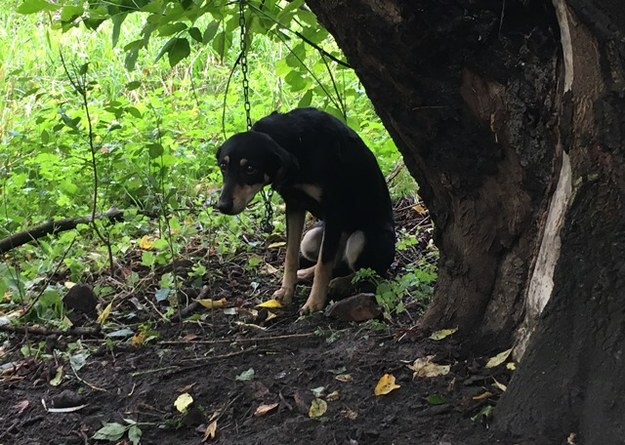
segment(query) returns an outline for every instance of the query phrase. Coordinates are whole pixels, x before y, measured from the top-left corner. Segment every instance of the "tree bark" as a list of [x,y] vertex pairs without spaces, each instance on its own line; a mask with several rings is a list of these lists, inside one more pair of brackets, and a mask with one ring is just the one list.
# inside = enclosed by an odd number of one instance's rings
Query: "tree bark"
[[504,0],[458,0],[451,2],[392,0],[310,0],[306,1],[341,46],[414,175],[436,228],[435,240],[440,249],[439,280],[433,303],[422,320],[423,329],[457,326],[469,337],[493,340],[494,348],[510,341],[517,327],[517,356],[524,359],[495,412],[496,427],[544,443],[622,444],[625,433],[625,300],[625,58],[625,11],[620,0]]
[[525,293],[546,218],[551,195],[557,182],[562,153],[555,150],[557,61],[559,48],[557,22],[553,9],[540,0],[502,2],[498,0],[441,2],[388,0],[311,1],[307,2],[334,36],[362,81],[377,111],[403,155],[407,166],[420,185],[420,193],[429,209],[435,224],[435,241],[440,250],[439,276],[433,302],[421,321],[423,330],[458,326],[464,333],[476,333],[493,348],[508,343],[514,330],[523,320]]
[[625,441],[625,323],[625,124],[625,13],[620,2],[553,0],[562,34],[565,75],[560,131],[565,151],[569,153],[573,182],[572,193],[561,234],[561,247],[553,278],[553,291],[521,366],[498,407],[496,419],[499,428],[519,434],[535,431],[541,443],[566,443],[567,439],[581,444],[616,444]]

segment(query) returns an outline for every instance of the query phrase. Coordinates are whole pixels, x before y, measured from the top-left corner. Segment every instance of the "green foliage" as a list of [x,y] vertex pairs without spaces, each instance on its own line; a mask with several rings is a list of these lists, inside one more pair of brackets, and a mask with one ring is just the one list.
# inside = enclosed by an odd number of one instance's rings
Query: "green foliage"
[[[253,249],[250,243],[241,243],[244,234],[255,234],[262,205],[235,217],[217,215],[210,207],[221,179],[213,153],[225,136],[246,128],[240,71],[236,66],[240,50],[238,3],[147,0],[102,2],[89,0],[12,0],[0,13],[0,207],[0,238],[50,220],[89,215],[94,201],[90,138],[98,174],[97,213],[112,207],[126,209],[123,222],[97,221],[96,226],[109,241],[116,262],[135,251],[141,265],[151,270],[169,264],[192,239],[200,238],[208,252],[221,257]],[[385,173],[397,162],[398,153],[377,117],[353,71],[342,65],[342,54],[302,1],[249,0],[246,9],[249,80],[253,120],[277,110],[312,105],[337,115],[358,131],[375,152]],[[40,320],[62,320],[62,287],[45,283],[56,270],[69,281],[87,281],[107,267],[107,251],[90,227],[82,224],[73,230],[10,251],[0,262],[0,310],[31,302],[40,294],[29,316]],[[84,77],[89,113],[63,70],[59,54],[63,55],[71,73]],[[154,291],[156,299],[169,299],[176,288],[177,276],[166,276]],[[204,264],[196,264],[191,271],[199,286],[209,272]],[[141,281],[133,270],[121,284],[131,289]],[[154,242],[151,249],[138,248],[141,237],[148,234]],[[285,229],[279,210],[274,221],[276,233]],[[257,268],[253,258],[247,267]]]

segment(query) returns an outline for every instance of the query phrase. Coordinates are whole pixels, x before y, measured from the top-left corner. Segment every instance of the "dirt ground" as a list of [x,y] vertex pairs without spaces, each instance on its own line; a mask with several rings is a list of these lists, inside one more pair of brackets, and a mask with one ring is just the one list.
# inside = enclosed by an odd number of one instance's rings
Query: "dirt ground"
[[[485,369],[486,357],[473,357],[450,337],[439,341],[428,339],[414,340],[405,334],[423,307],[407,300],[407,312],[390,323],[376,322],[358,323],[333,320],[321,313],[299,318],[295,306],[282,311],[255,307],[265,294],[262,289],[274,289],[279,278],[272,267],[279,268],[283,251],[258,247],[258,253],[272,266],[255,276],[245,269],[246,259],[244,255],[222,263],[210,260],[212,280],[207,298],[227,298],[229,307],[195,312],[180,322],[157,321],[156,313],[165,311],[144,295],[128,295],[121,299],[110,316],[118,323],[117,336],[77,335],[5,333],[0,356],[0,445],[86,444],[107,443],[93,438],[101,426],[115,422],[124,425],[122,438],[109,443],[129,444],[131,436],[141,430],[141,444],[309,444],[373,444],[474,445],[515,443],[490,433],[488,412],[511,377],[503,366]],[[436,377],[414,377],[408,365],[431,354],[437,364],[450,365],[449,374]],[[397,203],[398,221],[410,232],[427,226],[427,215],[414,211],[413,203]],[[412,251],[401,252],[394,270],[422,255],[428,240],[425,234]],[[383,374],[393,374],[399,387],[386,395],[374,396],[374,388]],[[41,352],[26,359],[19,349],[41,341]],[[183,414],[173,404],[190,394],[193,401]],[[134,346],[131,336],[141,325],[148,336]],[[299,287],[297,304],[302,304],[308,288]],[[131,432],[125,418],[137,423]],[[205,432],[214,429],[214,438]],[[54,412],[63,407],[67,412]]]

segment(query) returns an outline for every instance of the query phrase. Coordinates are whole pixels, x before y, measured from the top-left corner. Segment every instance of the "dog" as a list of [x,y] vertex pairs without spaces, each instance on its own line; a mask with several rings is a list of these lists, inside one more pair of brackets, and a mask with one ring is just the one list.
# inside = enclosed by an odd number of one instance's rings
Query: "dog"
[[[393,260],[395,252],[395,234],[391,200],[386,182],[375,157],[359,136],[343,122],[326,112],[313,108],[298,108],[286,113],[275,112],[261,119],[249,131],[232,135],[217,151],[217,161],[223,175],[223,188],[216,207],[221,213],[233,215],[242,212],[260,190],[269,184],[285,201],[287,237],[286,252],[282,285],[272,296],[286,306],[292,302],[297,282],[312,278],[312,289],[300,312],[306,314],[323,309],[330,289],[340,289],[350,284],[354,272],[361,268],[370,268],[384,277]],[[306,211],[321,221],[302,237]],[[298,270],[300,249],[303,257],[315,264],[310,267]],[[342,266],[348,270],[347,276],[332,278],[333,271]]]

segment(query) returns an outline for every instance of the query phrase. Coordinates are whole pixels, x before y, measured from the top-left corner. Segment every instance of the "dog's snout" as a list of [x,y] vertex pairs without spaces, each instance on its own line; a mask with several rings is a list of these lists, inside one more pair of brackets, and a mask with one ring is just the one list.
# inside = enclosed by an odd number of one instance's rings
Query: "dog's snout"
[[232,199],[228,199],[223,196],[221,196],[216,206],[217,209],[222,213],[227,214],[231,214],[233,209],[233,201]]

